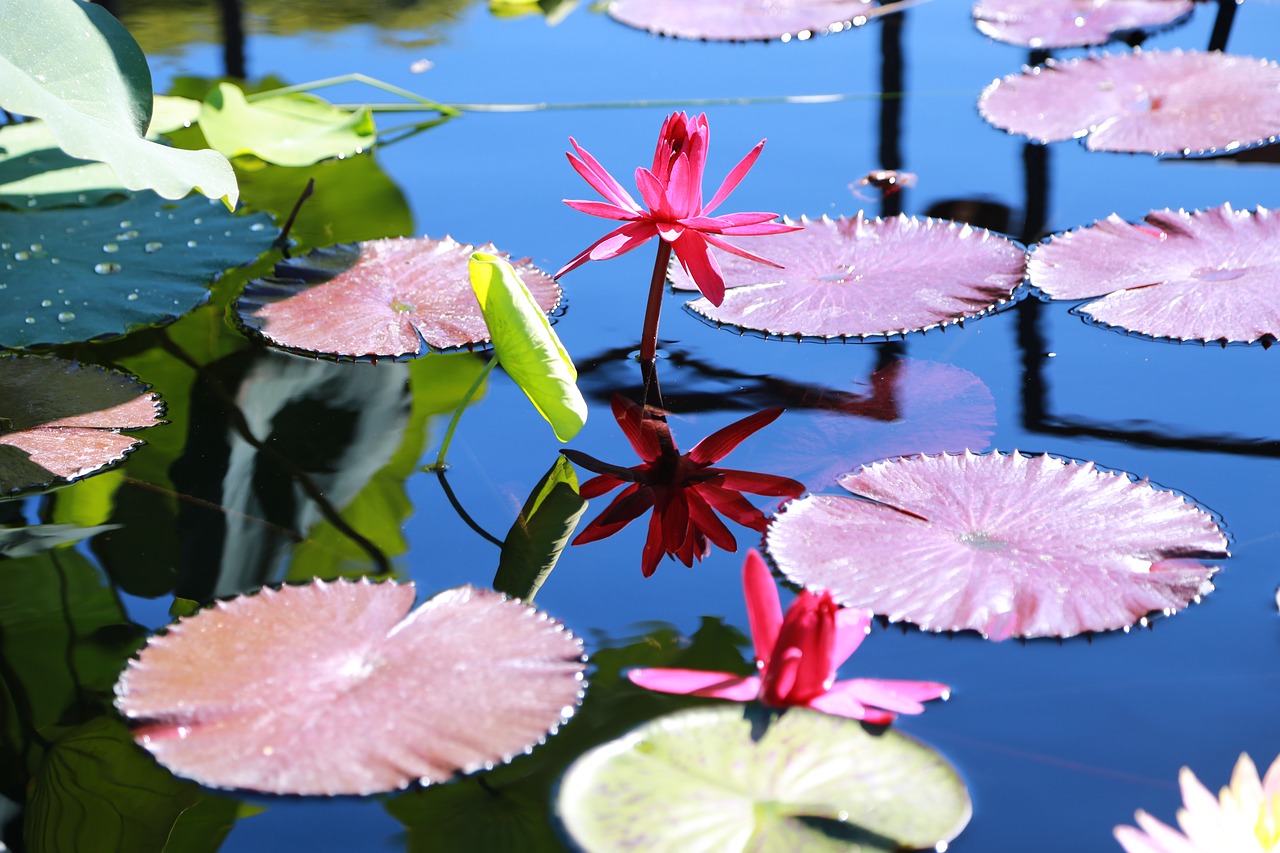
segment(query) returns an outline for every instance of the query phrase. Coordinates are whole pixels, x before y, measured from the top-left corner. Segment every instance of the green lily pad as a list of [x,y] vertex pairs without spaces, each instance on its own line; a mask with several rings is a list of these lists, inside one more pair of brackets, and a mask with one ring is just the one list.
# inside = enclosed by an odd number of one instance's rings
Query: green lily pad
[[46,122],[35,120],[0,128],[0,207],[27,210],[80,205],[95,205],[108,198],[128,196],[129,192],[122,185],[112,169],[106,163],[78,159],[61,150]]
[[[108,199],[127,197],[130,193],[108,163],[72,157],[63,150],[48,123],[39,119],[0,127],[0,207],[29,210],[71,206],[93,206]],[[148,138],[189,126],[199,118],[200,103],[181,97],[155,96]]]
[[340,160],[325,160],[308,167],[292,168],[271,165],[249,158],[241,158],[235,164],[248,209],[272,213],[281,223],[288,217],[309,179],[314,179],[316,190],[299,209],[289,234],[295,256],[316,247],[411,234],[415,231],[413,217],[403,192],[381,168],[370,153]]
[[46,0],[40,3],[0,3],[7,34],[22,34],[0,40],[0,108],[47,121],[62,150],[72,157],[107,162],[127,189],[153,189],[165,198],[182,198],[195,189],[233,208],[239,195],[234,173],[225,157],[214,151],[185,151],[145,140],[152,109],[151,77],[143,53],[124,26],[101,6],[72,0]]
[[203,792],[195,783],[177,779],[138,748],[126,726],[113,717],[100,716],[70,730],[57,739],[46,752],[30,786],[24,825],[25,839],[33,850],[172,850],[166,843],[192,810],[205,802],[220,812],[221,820],[206,829],[201,847],[187,846],[187,850],[215,851],[233,826],[239,803]]
[[885,851],[931,848],[955,838],[971,817],[971,801],[957,772],[934,750],[895,730],[873,733],[857,722],[801,708],[779,714],[756,706],[733,705],[691,709],[661,717],[581,756],[563,776],[557,802],[558,816],[574,841],[585,850],[679,850],[689,853],[736,851]]
[[372,113],[365,107],[353,111],[341,109],[316,96],[298,93],[263,98],[252,103],[247,101],[242,90],[232,84],[223,82],[206,97],[200,116],[200,128],[211,146],[229,156],[250,154],[268,162],[284,166],[305,166],[322,160],[359,154],[374,144],[377,137]]
[[572,465],[566,457],[557,456],[556,461],[535,487],[503,541],[498,569],[493,584],[494,589],[530,603],[557,563],[588,504],[579,494],[579,484]]
[[493,342],[496,357],[511,379],[523,390],[537,410],[551,425],[558,440],[566,442],[579,432],[588,417],[586,403],[576,383],[577,370],[535,297],[510,262],[496,255],[480,251],[472,254],[469,269],[471,283]]
[[0,346],[17,348],[81,341],[121,334],[139,327],[168,322],[206,301],[209,281],[225,269],[253,259],[269,248],[278,233],[267,216],[235,217],[221,205],[196,196],[169,203],[148,192],[114,206],[25,213],[0,212],[0,315],[8,319],[0,328]]

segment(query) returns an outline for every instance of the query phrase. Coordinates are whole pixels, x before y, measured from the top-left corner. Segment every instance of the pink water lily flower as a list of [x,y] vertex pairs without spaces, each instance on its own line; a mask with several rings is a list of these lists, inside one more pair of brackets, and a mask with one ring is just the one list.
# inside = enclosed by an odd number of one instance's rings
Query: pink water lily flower
[[737,701],[758,700],[771,707],[806,706],[822,712],[879,724],[890,723],[898,713],[915,714],[924,711],[922,701],[949,696],[948,686],[933,682],[869,679],[834,680],[838,669],[855,651],[869,631],[871,611],[836,606],[829,592],[802,591],[784,616],[773,577],[757,550],[748,552],[742,575],[758,675],[750,676],[694,670],[654,668],[631,670],[627,678],[642,687],[663,692],[715,697]]
[[600,163],[571,137],[570,142],[578,156],[567,154],[574,169],[608,201],[564,200],[567,205],[580,212],[624,222],[576,256],[556,274],[557,278],[591,260],[607,260],[631,251],[656,236],[669,245],[684,268],[707,299],[717,306],[723,301],[725,288],[722,272],[709,247],[714,246],[733,254],[777,267],[781,266],[726,241],[724,236],[755,236],[792,232],[797,227],[774,222],[776,213],[753,212],[711,216],[712,211],[733,191],[757,159],[764,145],[764,139],[735,166],[707,205],[702,204],[702,184],[709,142],[708,123],[705,114],[690,119],[684,112],[669,115],[662,128],[651,169],[637,168],[635,182],[647,209],[639,204]]
[[1280,756],[1273,762],[1262,780],[1248,754],[1241,754],[1228,786],[1223,788],[1217,798],[1200,782],[1189,768],[1182,768],[1179,779],[1185,807],[1176,814],[1182,833],[1141,810],[1136,813],[1138,828],[1118,825],[1113,833],[1127,853],[1275,853],[1280,850]]

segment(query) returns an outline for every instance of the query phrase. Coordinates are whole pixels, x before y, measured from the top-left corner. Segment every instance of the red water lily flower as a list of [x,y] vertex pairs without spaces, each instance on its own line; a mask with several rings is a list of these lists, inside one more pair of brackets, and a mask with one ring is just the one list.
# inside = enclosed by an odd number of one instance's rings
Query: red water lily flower
[[757,551],[749,551],[744,566],[744,590],[759,675],[743,676],[731,673],[659,668],[630,670],[627,677],[640,687],[663,692],[715,697],[737,701],[758,700],[771,707],[806,706],[822,712],[879,724],[890,723],[898,713],[915,714],[923,711],[922,701],[948,697],[949,687],[935,682],[869,679],[834,680],[838,669],[859,646],[869,631],[871,611],[836,607],[829,592],[801,591],[784,616],[773,577]]
[[612,535],[652,508],[647,540],[642,553],[643,576],[650,577],[664,554],[678,558],[687,566],[709,554],[711,544],[728,551],[736,551],[737,542],[716,512],[744,526],[763,532],[768,524],[765,515],[743,497],[742,492],[775,497],[797,498],[805,489],[798,481],[775,475],[712,467],[752,434],[775,420],[783,410],[778,408],[767,409],[730,424],[702,440],[690,452],[680,455],[666,421],[615,393],[612,398],[613,414],[643,463],[629,468],[607,464],[575,450],[561,450],[574,463],[600,475],[581,484],[580,495],[590,500],[625,485],[608,507],[573,540],[576,546]]
[[690,119],[684,112],[669,115],[662,128],[651,169],[637,168],[635,182],[647,209],[638,204],[610,173],[571,137],[570,142],[578,156],[567,154],[574,169],[608,201],[564,200],[574,210],[626,223],[594,243],[559,270],[557,278],[591,260],[611,259],[640,246],[656,236],[670,245],[679,261],[706,298],[718,306],[724,298],[724,277],[709,247],[714,246],[733,254],[776,267],[780,265],[725,241],[724,236],[754,236],[789,232],[797,227],[774,222],[777,213],[753,212],[711,216],[711,212],[733,191],[758,158],[764,144],[763,139],[731,171],[708,204],[702,205],[702,184],[709,142],[708,123],[705,114]]

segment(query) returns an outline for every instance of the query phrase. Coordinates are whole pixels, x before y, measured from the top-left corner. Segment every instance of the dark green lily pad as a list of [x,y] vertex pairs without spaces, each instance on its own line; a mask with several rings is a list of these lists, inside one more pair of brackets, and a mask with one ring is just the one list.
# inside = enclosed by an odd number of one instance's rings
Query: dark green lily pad
[[252,260],[268,249],[278,233],[268,216],[235,217],[221,203],[194,196],[173,203],[146,192],[114,206],[26,213],[0,212],[0,315],[8,319],[0,328],[0,346],[19,348],[87,340],[122,334],[136,328],[170,321],[206,301],[210,281],[225,269]]
[[557,804],[558,816],[574,841],[585,850],[678,850],[690,853],[741,851],[887,851],[931,848],[952,840],[970,820],[971,803],[962,780],[940,754],[893,729],[876,734],[857,722],[796,707],[778,715],[758,706],[731,705],[687,710],[661,717],[583,755],[568,770],[561,783]]
[[[194,783],[180,780],[162,768],[135,744],[127,728],[114,717],[100,716],[70,730],[57,739],[46,752],[30,786],[24,825],[25,838],[31,849],[55,851],[94,850],[216,851],[233,825],[240,807],[236,801],[206,793]],[[197,816],[202,818],[202,843],[177,847],[169,844],[179,826]]]
[[567,546],[588,503],[579,493],[579,484],[572,465],[566,457],[558,456],[555,462],[530,494],[502,544],[498,570],[493,583],[493,589],[530,603],[555,566],[563,550]]

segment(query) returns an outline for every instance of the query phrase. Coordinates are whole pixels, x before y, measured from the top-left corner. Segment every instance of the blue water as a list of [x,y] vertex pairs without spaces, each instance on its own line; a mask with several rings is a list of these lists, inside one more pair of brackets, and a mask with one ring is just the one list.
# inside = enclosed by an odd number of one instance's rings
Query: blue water
[[[1146,630],[1059,641],[997,643],[878,627],[841,675],[938,680],[954,685],[954,698],[898,725],[942,751],[966,778],[975,815],[952,851],[1118,851],[1110,830],[1141,807],[1170,822],[1179,802],[1176,774],[1186,764],[1216,790],[1242,750],[1263,767],[1280,751],[1277,586],[1280,545],[1275,490],[1280,462],[1251,445],[1280,440],[1273,351],[1146,342],[1087,325],[1061,304],[1015,308],[948,331],[908,336],[901,348],[911,358],[954,365],[977,375],[993,395],[997,419],[989,447],[1091,460],[1182,492],[1224,519],[1233,551],[1207,600]],[[839,93],[850,96],[833,103],[707,105],[714,137],[708,174],[714,182],[761,137],[769,138],[762,158],[723,210],[772,210],[791,215],[851,215],[864,205],[848,185],[878,166],[880,26],[792,44],[705,44],[656,38],[580,8],[555,28],[538,19],[496,20],[478,3],[435,32],[389,33],[368,25],[320,35],[251,34],[247,47],[250,77],[274,74],[292,83],[356,70],[449,103],[575,104],[733,99]],[[471,114],[376,153],[377,161],[406,194],[417,234],[485,242],[554,271],[609,226],[563,207],[560,199],[592,196],[563,158],[571,134],[624,180],[649,157],[666,105]],[[905,88],[899,143],[905,169],[919,174],[919,185],[899,196],[906,213],[922,213],[943,199],[983,198],[1011,208],[1015,237],[1025,203],[1023,141],[989,127],[975,112],[975,98],[992,79],[1018,70],[1027,52],[987,41],[970,26],[968,4],[935,0],[904,13]],[[667,560],[649,580],[638,571],[643,521],[609,539],[567,551],[537,601],[592,644],[640,633],[655,620],[692,633],[705,615],[745,628],[737,555],[715,552],[691,570]],[[676,410],[670,422],[680,447],[763,405],[742,391],[739,374],[851,390],[877,367],[875,346],[780,343],[713,329],[681,310],[682,297],[670,295],[661,326],[664,390],[671,400],[704,392],[720,409]],[[1073,142],[1048,147],[1046,231],[1069,229],[1115,213],[1132,220],[1155,208],[1273,205],[1280,189],[1276,167],[1088,153]],[[646,248],[615,261],[590,264],[565,278],[568,308],[557,330],[581,368],[592,407],[590,422],[571,447],[625,465],[632,454],[608,412],[607,395],[617,381],[635,388],[639,373],[619,356],[637,345],[653,254]],[[548,429],[499,370],[479,403],[466,413],[450,453],[449,484],[478,523],[501,537],[558,448]],[[402,828],[375,799],[266,802],[265,813],[238,822],[224,850],[402,850]],[[406,485],[415,510],[405,530],[410,548],[399,564],[424,595],[461,583],[488,584],[498,552],[461,523],[432,475],[418,473]],[[814,414],[793,409],[728,458],[734,467],[790,474],[773,460]],[[1240,10],[1230,50],[1265,57],[1280,29],[1280,2],[1252,0]],[[197,45],[153,60],[159,91],[178,73],[219,74],[217,46]],[[1204,4],[1187,24],[1149,39],[1149,48],[1205,47],[1215,8]],[[133,618],[153,626],[163,621],[168,600],[129,599]],[[1179,438],[1230,435],[1241,451],[1178,449]],[[435,417],[423,461],[434,458],[446,419]],[[349,87],[331,93],[335,100],[382,97]],[[812,492],[837,493],[834,482],[808,482]],[[332,371],[366,371],[369,365],[324,365]],[[422,57],[434,63],[424,74],[409,70]]]

